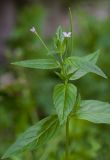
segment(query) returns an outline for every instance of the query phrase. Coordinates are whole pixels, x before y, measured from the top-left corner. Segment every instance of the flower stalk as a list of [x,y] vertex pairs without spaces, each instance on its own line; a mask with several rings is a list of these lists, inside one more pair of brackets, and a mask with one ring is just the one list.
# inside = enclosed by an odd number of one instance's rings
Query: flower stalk
[[38,33],[35,28],[36,27],[33,27],[29,30],[32,32],[36,35],[41,42],[45,49],[49,52],[49,48],[47,46]]

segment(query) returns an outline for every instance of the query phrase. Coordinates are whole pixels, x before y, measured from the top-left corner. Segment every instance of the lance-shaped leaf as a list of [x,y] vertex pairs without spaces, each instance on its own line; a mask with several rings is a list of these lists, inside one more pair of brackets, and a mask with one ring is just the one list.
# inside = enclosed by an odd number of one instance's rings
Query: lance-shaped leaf
[[[83,57],[82,58],[86,60],[92,62],[90,63],[96,64],[97,61],[100,54],[100,50],[97,50],[97,51],[93,53]],[[71,78],[69,79],[74,80],[78,79],[84,76],[88,73],[90,72],[83,70],[81,68],[76,71],[78,72],[74,72],[76,73],[72,76],[71,77]]]
[[109,123],[110,125],[110,104],[106,102],[103,102],[95,100],[84,100],[81,102],[81,106],[80,106],[79,110],[77,110],[76,114],[77,118],[87,120],[91,122],[98,123]]
[[[88,55],[81,57],[77,57],[85,60],[86,60],[94,64],[96,64],[97,61],[100,54],[100,50],[97,50],[97,51]],[[68,61],[68,57],[65,62],[68,66],[67,66],[68,68],[71,64],[72,63]],[[82,75],[83,77],[83,73],[84,75],[88,73],[89,72],[85,71],[82,70]],[[76,69],[78,69],[78,67],[79,66],[75,66]],[[73,72],[75,70],[72,66]],[[80,69],[78,70],[77,71],[78,73],[81,69]],[[71,69],[70,67],[70,71],[71,73]],[[77,77],[76,76],[76,78],[77,78]]]
[[61,124],[63,124],[66,120],[68,116],[72,110],[74,106],[76,99],[77,93],[77,89],[74,85],[69,83],[70,84],[59,84],[55,86],[54,90],[53,99],[56,111],[57,112],[60,123]]
[[30,68],[45,69],[50,69],[59,68],[59,66],[58,62],[53,59],[35,59],[33,60],[26,60],[12,63],[12,64],[17,65],[24,67]]
[[98,59],[100,54],[100,50],[97,50],[97,51],[83,57],[85,59],[88,61],[89,61],[94,64],[96,64],[96,63]]
[[51,115],[53,116],[50,116],[40,121],[35,125],[31,127],[26,131],[22,134],[21,135],[17,140],[7,151],[2,158],[2,159],[10,157],[14,155],[22,152],[26,150],[29,150],[36,149],[47,142],[55,133],[57,130],[59,126],[59,122],[57,116],[55,115]]
[[70,72],[74,72],[75,68],[76,70],[76,72],[71,76],[70,80],[73,80],[78,79],[86,74],[90,72],[93,73],[94,73],[101,76],[105,78],[107,78],[103,71],[96,65],[95,64],[97,60],[99,53],[97,52],[88,56],[82,57],[70,57],[65,60],[65,64],[70,67],[69,72],[70,74]]

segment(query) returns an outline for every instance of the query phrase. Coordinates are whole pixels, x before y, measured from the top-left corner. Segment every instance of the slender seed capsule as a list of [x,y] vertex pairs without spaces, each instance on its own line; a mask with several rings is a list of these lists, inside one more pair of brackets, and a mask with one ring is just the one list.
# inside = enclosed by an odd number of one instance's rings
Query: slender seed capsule
[[49,48],[47,46],[38,33],[35,28],[36,27],[33,27],[29,30],[33,33],[35,33],[35,34],[39,39],[47,51],[49,52]]

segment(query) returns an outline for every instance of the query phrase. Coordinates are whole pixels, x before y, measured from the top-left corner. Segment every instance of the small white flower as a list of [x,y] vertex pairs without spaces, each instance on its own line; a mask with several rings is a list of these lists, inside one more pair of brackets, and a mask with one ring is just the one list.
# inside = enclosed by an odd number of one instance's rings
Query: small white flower
[[69,38],[71,37],[71,32],[63,32],[64,37]]
[[36,31],[35,27],[33,27],[29,30],[34,33],[36,32]]

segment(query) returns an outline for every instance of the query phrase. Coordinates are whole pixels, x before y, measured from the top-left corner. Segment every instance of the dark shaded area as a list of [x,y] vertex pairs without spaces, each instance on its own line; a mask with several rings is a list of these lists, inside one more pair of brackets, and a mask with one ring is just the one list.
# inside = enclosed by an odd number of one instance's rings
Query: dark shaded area
[[10,36],[12,31],[15,26],[17,18],[17,14],[18,14],[20,9],[24,6],[29,4],[29,1],[27,0],[22,0],[24,1],[20,0],[2,0],[4,1],[0,1],[0,64],[4,66],[7,63],[5,53],[8,47],[7,44],[7,42]]

